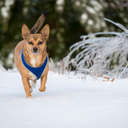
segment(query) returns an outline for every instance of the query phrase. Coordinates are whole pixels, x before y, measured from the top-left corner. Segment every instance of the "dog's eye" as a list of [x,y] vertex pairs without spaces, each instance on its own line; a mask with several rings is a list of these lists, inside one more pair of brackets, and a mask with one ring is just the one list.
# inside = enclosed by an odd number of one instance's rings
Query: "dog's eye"
[[43,42],[41,41],[39,41],[38,44],[39,45],[43,44]]
[[28,44],[33,45],[33,43],[32,42],[28,42]]

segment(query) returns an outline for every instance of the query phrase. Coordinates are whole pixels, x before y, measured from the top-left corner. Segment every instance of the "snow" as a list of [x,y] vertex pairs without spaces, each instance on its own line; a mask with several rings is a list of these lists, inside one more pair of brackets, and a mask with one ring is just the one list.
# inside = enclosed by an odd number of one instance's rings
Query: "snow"
[[87,78],[83,80],[83,76],[79,75],[74,76],[73,74],[67,74],[61,75],[54,73],[50,71],[48,77],[47,86],[47,90],[44,94],[38,91],[39,85],[38,81],[37,86],[33,93],[31,98],[26,98],[19,74],[17,71],[0,71],[0,127],[3,128],[36,128],[34,127],[41,128],[100,128],[128,128],[128,120],[127,122],[128,116],[128,80],[126,79],[115,80],[114,82],[104,82],[100,79],[93,78],[89,76],[85,77]]
[[10,14],[8,14],[10,10],[11,6],[12,4],[13,6],[14,0],[5,0],[5,6],[3,8],[2,6],[1,13],[4,18],[8,18],[8,15]]

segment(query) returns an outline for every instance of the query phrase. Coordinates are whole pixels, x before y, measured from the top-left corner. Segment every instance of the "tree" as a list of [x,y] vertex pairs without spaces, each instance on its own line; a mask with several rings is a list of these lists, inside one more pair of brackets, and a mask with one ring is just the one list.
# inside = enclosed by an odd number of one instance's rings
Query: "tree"
[[128,12],[127,6],[128,4],[124,4],[124,1],[120,0],[113,1],[107,0],[74,0],[76,1],[70,0],[15,0],[1,0],[0,3],[0,36],[1,34],[0,43],[0,59],[3,64],[6,68],[12,67],[13,60],[10,64],[9,57],[9,53],[11,52],[13,53],[14,48],[17,43],[21,40],[22,40],[21,33],[21,28],[22,24],[26,24],[31,28],[42,12],[46,15],[46,23],[50,24],[51,31],[50,36],[48,43],[48,48],[49,56],[55,59],[55,60],[59,60],[63,58],[68,52],[68,48],[74,43],[78,41],[80,37],[80,35],[84,35],[90,33],[115,30],[120,31],[117,27],[114,27],[108,23],[104,22],[104,17],[111,19],[117,22],[118,21],[122,24],[127,24],[128,22],[127,14]]

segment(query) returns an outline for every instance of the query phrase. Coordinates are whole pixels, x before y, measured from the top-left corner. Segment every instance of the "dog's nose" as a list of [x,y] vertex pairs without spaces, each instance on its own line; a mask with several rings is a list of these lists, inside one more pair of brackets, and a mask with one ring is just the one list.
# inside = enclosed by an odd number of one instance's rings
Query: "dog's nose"
[[36,48],[35,46],[33,49],[33,53],[34,51],[36,53],[38,50],[37,46]]

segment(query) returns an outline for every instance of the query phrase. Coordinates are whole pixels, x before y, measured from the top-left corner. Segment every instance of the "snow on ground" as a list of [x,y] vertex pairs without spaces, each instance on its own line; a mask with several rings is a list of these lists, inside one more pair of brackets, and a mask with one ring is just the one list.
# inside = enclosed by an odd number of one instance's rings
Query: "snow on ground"
[[0,71],[0,128],[128,128],[128,79],[121,80],[117,80],[113,83],[109,82],[105,82],[89,77],[86,79],[80,79],[80,76],[60,75],[56,74],[52,72],[49,72],[47,84],[47,90],[44,94],[38,91],[39,85],[39,81],[36,88],[33,92],[32,98],[26,98],[19,74],[16,72],[8,71]]

